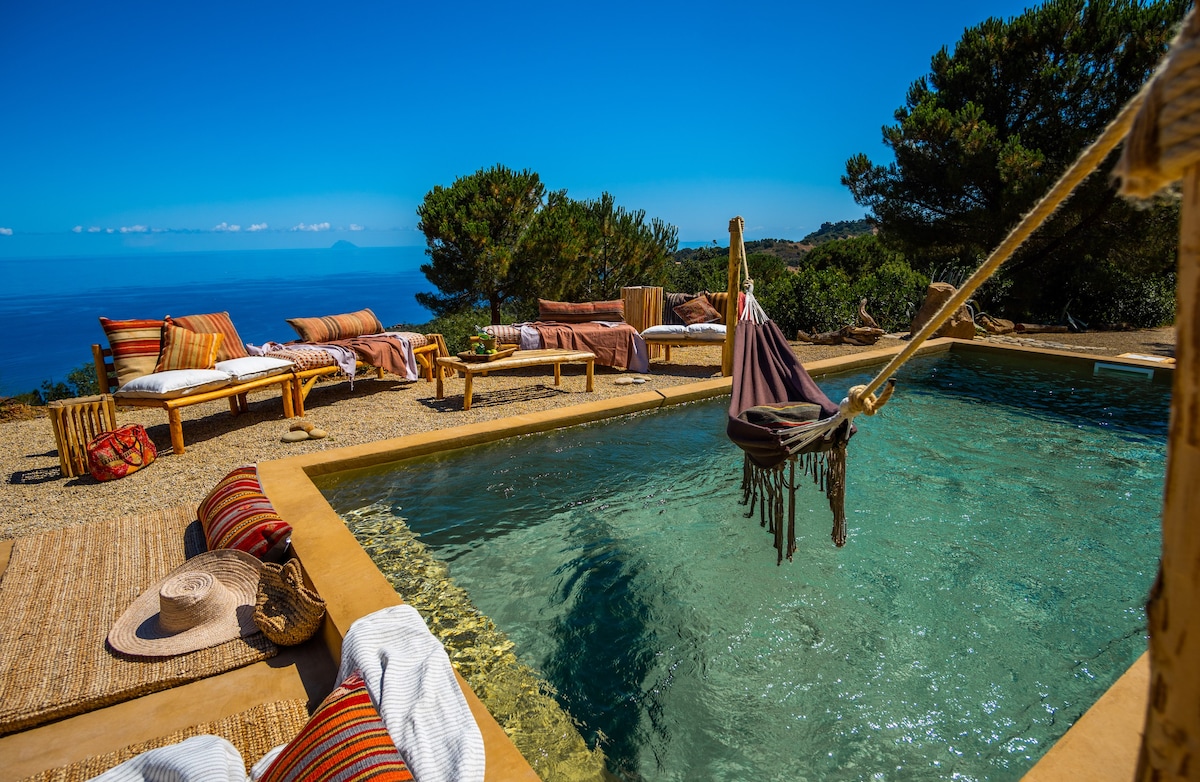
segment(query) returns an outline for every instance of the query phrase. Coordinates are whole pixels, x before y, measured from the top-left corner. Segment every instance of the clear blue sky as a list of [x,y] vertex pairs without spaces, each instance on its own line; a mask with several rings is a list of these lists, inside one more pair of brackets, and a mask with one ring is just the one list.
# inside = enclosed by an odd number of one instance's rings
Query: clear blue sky
[[537,171],[546,185],[581,199],[611,192],[619,204],[674,223],[683,241],[725,240],[728,218],[743,214],[749,238],[799,238],[826,222],[864,215],[839,182],[847,157],[863,151],[879,162],[891,159],[879,135],[914,80],[927,72],[931,55],[989,16],[1009,18],[1032,4],[1018,0],[934,0],[842,2],[432,3],[384,2],[11,2],[0,3],[0,258],[97,253],[137,247],[173,250],[326,246],[342,238],[361,245],[422,244],[414,211],[431,187],[495,164]]

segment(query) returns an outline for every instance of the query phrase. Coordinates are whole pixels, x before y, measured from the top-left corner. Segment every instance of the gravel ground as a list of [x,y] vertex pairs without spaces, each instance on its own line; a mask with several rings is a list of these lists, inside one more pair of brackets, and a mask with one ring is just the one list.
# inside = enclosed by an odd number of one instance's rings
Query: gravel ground
[[[64,480],[60,472],[52,430],[46,417],[0,423],[0,472],[6,485],[0,504],[0,539],[185,503],[197,504],[228,471],[242,464],[281,458],[307,451],[340,447],[688,383],[719,375],[720,348],[700,346],[674,350],[672,363],[654,362],[644,384],[620,385],[615,382],[628,374],[597,366],[594,394],[584,392],[583,367],[564,365],[562,386],[555,387],[547,366],[475,379],[472,410],[461,411],[462,380],[453,378],[446,381],[446,400],[436,400],[434,383],[369,378],[356,380],[353,390],[345,380],[317,384],[306,401],[307,420],[330,433],[327,438],[290,444],[279,441],[288,428],[277,392],[251,394],[249,413],[232,418],[225,399],[183,409],[186,454],[172,455],[164,410],[118,409],[118,423],[143,423],[161,453],[154,465],[118,481],[99,483],[87,476]],[[1126,352],[1174,355],[1174,328],[1138,331],[1032,335],[1018,339],[994,339],[1111,356]],[[862,347],[795,345],[801,360],[807,362],[874,349]]]

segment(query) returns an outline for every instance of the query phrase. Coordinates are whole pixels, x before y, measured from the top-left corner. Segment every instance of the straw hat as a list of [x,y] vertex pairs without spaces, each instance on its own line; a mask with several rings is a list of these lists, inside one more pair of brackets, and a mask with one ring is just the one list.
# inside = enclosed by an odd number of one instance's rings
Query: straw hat
[[252,618],[262,563],[256,558],[239,550],[222,549],[203,553],[188,560],[135,600],[114,624],[108,636],[108,642],[116,651],[135,656],[172,656],[207,648],[243,636],[259,632]]

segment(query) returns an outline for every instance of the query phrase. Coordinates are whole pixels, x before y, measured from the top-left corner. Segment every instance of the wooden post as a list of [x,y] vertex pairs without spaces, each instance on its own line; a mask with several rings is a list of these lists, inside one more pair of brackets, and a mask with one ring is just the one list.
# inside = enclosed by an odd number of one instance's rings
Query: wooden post
[[1176,344],[1177,348],[1168,443],[1168,456],[1162,525],[1162,555],[1160,569],[1148,607],[1149,622],[1150,688],[1145,727],[1136,778],[1140,782],[1200,779],[1200,489],[1200,336],[1200,182],[1200,166],[1191,166],[1184,176],[1177,286]]
[[743,236],[744,220],[738,216],[729,221],[730,240],[728,274],[728,300],[726,306],[726,338],[723,346],[722,363],[722,375],[727,377],[733,374],[733,362],[735,333],[738,317],[737,307],[740,285],[740,271],[744,251]]

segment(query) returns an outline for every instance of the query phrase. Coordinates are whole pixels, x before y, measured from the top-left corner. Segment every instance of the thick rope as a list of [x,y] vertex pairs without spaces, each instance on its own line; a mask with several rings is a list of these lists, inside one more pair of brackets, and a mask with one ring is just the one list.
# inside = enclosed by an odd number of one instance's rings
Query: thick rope
[[1129,138],[1115,172],[1121,182],[1121,194],[1134,198],[1148,199],[1168,185],[1182,178],[1185,169],[1200,162],[1200,38],[1196,13],[1193,8],[1182,26],[1157,74],[1152,80],[1146,98],[1129,133]]

